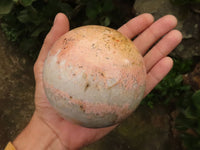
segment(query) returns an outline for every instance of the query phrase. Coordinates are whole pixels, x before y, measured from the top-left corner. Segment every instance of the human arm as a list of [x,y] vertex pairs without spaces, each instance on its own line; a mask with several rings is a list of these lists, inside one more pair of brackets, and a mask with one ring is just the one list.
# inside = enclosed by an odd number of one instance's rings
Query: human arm
[[[35,101],[36,109],[32,118],[29,124],[23,131],[16,139],[13,143],[17,149],[26,149],[28,150],[37,146],[37,150],[48,149],[54,149],[54,144],[57,145],[57,149],[78,149],[99,139],[116,127],[114,126],[108,128],[94,129],[85,128],[78,125],[72,123],[64,119],[58,115],[48,102],[43,88],[43,83],[42,74],[44,62],[45,59],[49,50],[55,41],[62,35],[69,30],[69,24],[67,18],[62,14],[58,14],[55,20],[54,25],[45,40],[39,56],[34,67],[34,69],[36,84]],[[145,95],[149,93],[171,69],[173,64],[172,59],[166,56],[180,43],[182,37],[179,31],[173,29],[177,23],[176,19],[172,16],[165,16],[154,23],[153,17],[149,14],[143,14],[131,20],[120,28],[118,30],[130,39],[134,38],[133,42],[144,57],[145,62],[147,70],[147,85]]]

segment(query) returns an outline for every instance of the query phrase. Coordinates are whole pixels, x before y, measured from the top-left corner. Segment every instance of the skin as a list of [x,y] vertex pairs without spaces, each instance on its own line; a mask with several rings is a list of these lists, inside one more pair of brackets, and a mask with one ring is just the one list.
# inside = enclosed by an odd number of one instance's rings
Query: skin
[[[107,128],[93,129],[85,128],[75,124],[73,124],[61,118],[50,105],[46,97],[43,87],[43,83],[42,74],[44,62],[47,56],[49,50],[57,39],[69,30],[69,22],[67,18],[63,13],[58,13],[56,17],[52,28],[46,37],[46,38],[34,67],[35,78],[36,82],[35,101],[36,108],[32,118],[30,122],[27,126],[16,138],[13,143],[16,149],[25,150],[29,150],[33,149],[42,150],[46,149],[51,150],[55,149],[62,150],[68,149],[69,150],[74,150],[79,149],[84,146],[94,142],[98,140],[107,134],[117,126],[112,126]],[[173,65],[173,62],[171,58],[167,56],[177,45],[181,42],[182,36],[180,32],[174,29],[177,24],[177,21],[175,17],[170,15],[165,16],[154,22],[153,16],[149,14],[143,14],[134,18],[122,26],[118,30],[124,35],[133,40],[134,44],[143,56],[146,67],[147,74],[146,81],[146,87],[145,96],[164,78],[171,69]]]

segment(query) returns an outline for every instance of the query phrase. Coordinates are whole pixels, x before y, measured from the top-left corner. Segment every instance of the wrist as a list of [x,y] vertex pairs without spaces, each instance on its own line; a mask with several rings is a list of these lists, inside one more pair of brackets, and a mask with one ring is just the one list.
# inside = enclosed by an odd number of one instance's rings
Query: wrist
[[16,150],[30,150],[34,149],[41,150],[56,150],[54,149],[61,150],[65,150],[65,148],[62,144],[59,139],[50,127],[35,113],[34,114],[31,120],[27,126],[17,137],[13,142],[14,147],[15,145]]

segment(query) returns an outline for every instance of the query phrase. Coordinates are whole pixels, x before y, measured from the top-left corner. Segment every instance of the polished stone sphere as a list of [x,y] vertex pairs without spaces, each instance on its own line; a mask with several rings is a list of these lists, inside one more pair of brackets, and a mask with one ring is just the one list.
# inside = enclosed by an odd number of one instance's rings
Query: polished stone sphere
[[143,58],[134,45],[132,41],[116,30],[107,27],[92,25],[85,26],[74,29],[68,32],[55,42],[53,46],[50,50],[45,62],[43,73],[43,79],[46,95],[50,103],[57,112],[64,118],[72,122],[85,127],[98,128],[110,126],[119,123],[130,115],[134,111],[141,101],[144,95],[146,76],[146,71]]

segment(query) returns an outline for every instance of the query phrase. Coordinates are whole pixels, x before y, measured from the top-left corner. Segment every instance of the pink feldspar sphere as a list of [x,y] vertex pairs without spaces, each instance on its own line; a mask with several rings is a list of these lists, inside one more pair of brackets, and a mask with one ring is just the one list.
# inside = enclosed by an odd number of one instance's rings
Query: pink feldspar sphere
[[47,97],[50,103],[61,116],[66,119],[85,127],[96,128],[111,126],[118,123],[127,117],[136,109],[143,97],[145,87],[146,71],[142,57],[132,42],[132,41],[127,38],[117,31],[107,27],[91,25],[92,26],[85,26],[74,29],[68,32],[55,42],[46,59],[43,74],[44,86]]

